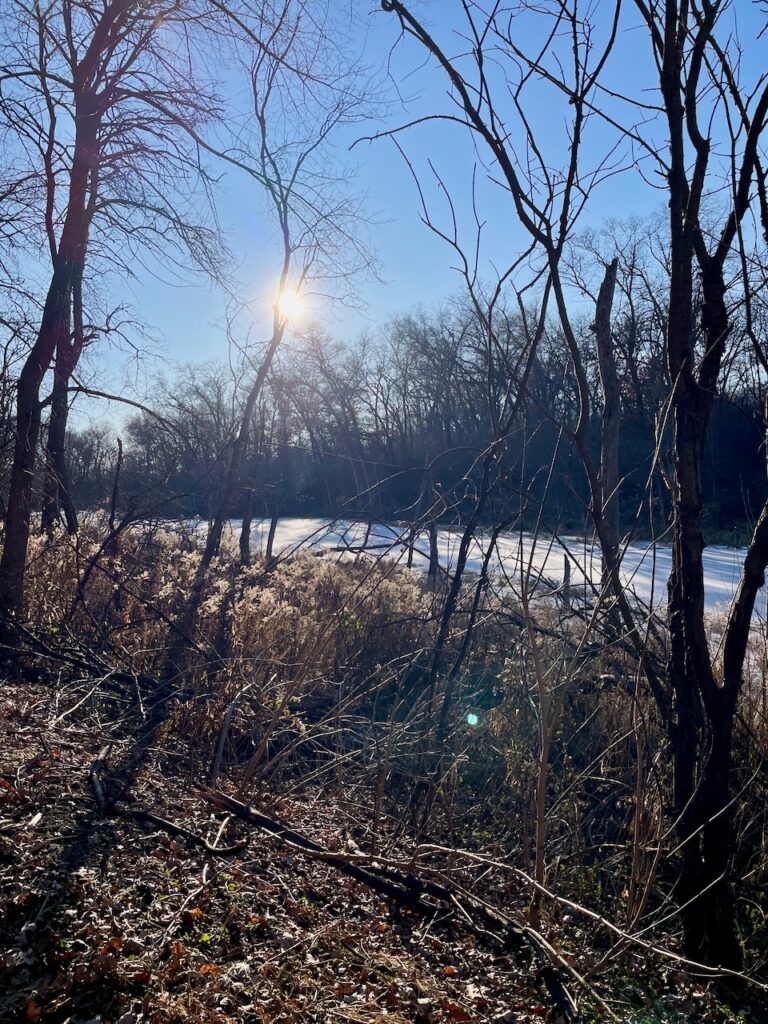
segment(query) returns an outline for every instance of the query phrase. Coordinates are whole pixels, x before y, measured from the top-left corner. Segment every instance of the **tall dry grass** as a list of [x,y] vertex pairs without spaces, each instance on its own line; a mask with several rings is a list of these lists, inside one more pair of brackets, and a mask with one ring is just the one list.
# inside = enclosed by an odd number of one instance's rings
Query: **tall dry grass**
[[[226,540],[209,576],[191,656],[175,686],[184,696],[163,725],[162,738],[186,754],[192,778],[204,776],[214,765],[248,796],[329,786],[368,821],[374,846],[405,829],[461,845],[492,850],[531,872],[534,865],[542,692],[561,708],[552,734],[546,790],[546,883],[636,928],[666,907],[665,871],[673,878],[674,842],[669,816],[670,768],[665,735],[627,647],[596,630],[584,640],[585,621],[555,600],[536,601],[529,620],[511,591],[484,593],[469,653],[452,688],[450,727],[438,741],[436,725],[456,656],[461,649],[476,581],[468,578],[449,635],[433,700],[426,689],[445,591],[424,586],[421,577],[389,562],[299,553],[268,570],[262,563],[241,569],[232,537]],[[75,538],[32,539],[27,586],[27,620],[40,637],[89,652],[126,672],[158,677],[164,672],[170,631],[178,620],[199,562],[199,536],[166,524],[137,525],[122,531],[117,551],[105,543],[104,525],[94,519]],[[756,634],[751,655],[754,669],[742,708],[738,821],[745,921],[758,948],[768,948],[768,927],[757,896],[768,875],[766,804],[766,666],[764,645]]]

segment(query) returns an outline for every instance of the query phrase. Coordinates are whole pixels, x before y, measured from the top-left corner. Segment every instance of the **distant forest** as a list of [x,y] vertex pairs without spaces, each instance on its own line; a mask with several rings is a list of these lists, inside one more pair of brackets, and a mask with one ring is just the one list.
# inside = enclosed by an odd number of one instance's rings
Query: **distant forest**
[[[375,334],[350,345],[315,330],[297,337],[275,360],[252,417],[237,487],[233,490],[230,517],[299,515],[359,517],[461,523],[474,506],[482,456],[514,402],[531,329],[524,308],[497,313],[493,332],[469,302],[456,300],[434,311],[420,310],[396,319]],[[102,508],[112,501],[117,472],[118,506],[142,515],[211,517],[240,425],[251,365],[245,361],[235,368],[212,364],[185,367],[157,383],[144,408],[130,415],[118,430],[105,424],[70,431],[66,452],[70,492],[76,510]],[[628,223],[579,239],[570,258],[572,292],[594,308],[595,283],[604,272],[603,251],[621,253],[611,328],[620,383],[621,423],[619,453],[621,529],[643,536],[661,536],[668,527],[672,440],[666,414],[670,383],[663,356],[666,315],[659,298],[667,289],[663,242],[652,223]],[[587,529],[588,486],[572,446],[577,388],[566,343],[553,323],[539,344],[518,418],[496,459],[497,478],[489,521],[572,531]],[[750,336],[736,309],[738,340],[714,403],[702,472],[703,518],[707,542],[741,543],[768,494],[762,432],[765,385],[751,358]],[[601,391],[591,317],[575,320],[592,393],[590,434],[596,459],[600,443]],[[11,394],[6,392],[3,407],[2,492],[5,497],[12,435]],[[762,308],[755,302],[752,317],[762,317]]]

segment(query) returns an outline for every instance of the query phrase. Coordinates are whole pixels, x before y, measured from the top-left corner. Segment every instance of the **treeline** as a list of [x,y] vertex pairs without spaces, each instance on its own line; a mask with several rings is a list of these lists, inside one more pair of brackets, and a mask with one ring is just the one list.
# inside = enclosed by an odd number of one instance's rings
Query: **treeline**
[[[525,327],[519,314],[501,317],[489,353],[487,324],[465,305],[453,302],[434,312],[419,311],[396,319],[377,335],[354,344],[342,344],[315,330],[299,338],[276,360],[254,412],[239,480],[231,501],[229,516],[344,515],[413,521],[428,519],[463,522],[473,507],[481,456],[492,442],[510,404],[509,371],[527,350]],[[231,450],[241,423],[245,395],[239,374],[219,364],[187,367],[157,384],[145,410],[132,416],[119,428],[101,425],[71,431],[66,445],[69,482],[75,507],[83,511],[110,503],[117,470],[119,433],[122,449],[119,504],[163,515],[212,518]],[[583,472],[572,448],[575,386],[564,342],[553,327],[540,347],[520,413],[499,454],[493,518],[532,525],[540,518],[547,530],[584,530],[588,494]],[[670,436],[664,425],[665,368],[650,314],[636,308],[633,316],[620,309],[613,326],[621,383],[620,500],[622,529],[646,536],[663,534],[669,519]],[[768,493],[763,465],[754,455],[761,445],[764,383],[749,374],[747,362],[734,364],[726,389],[716,397],[702,483],[707,540],[740,543]],[[599,456],[601,398],[590,323],[581,323],[581,339],[592,390],[590,440]]]
[[[517,412],[502,446],[497,444],[493,507],[485,509],[485,520],[572,531],[587,530],[588,484],[573,445],[578,390],[567,345],[556,322],[549,323],[535,350],[525,388],[519,382],[531,343],[531,312],[497,303],[490,311],[458,298],[432,310],[420,309],[401,316],[354,344],[339,341],[317,328],[307,328],[276,353],[247,424],[243,454],[227,511],[229,516],[343,515],[422,522],[464,522],[474,508],[482,458],[512,410]],[[185,366],[158,381],[140,407],[116,425],[105,420],[68,430],[61,493],[69,496],[75,513],[117,503],[117,510],[149,515],[213,518],[241,426],[254,366],[262,365],[263,352],[255,346],[241,351],[239,363]],[[658,298],[668,287],[666,266],[652,266],[654,246],[661,246],[653,222],[630,222],[578,240],[570,257],[572,301],[589,312],[574,318],[590,391],[589,444],[598,460],[604,400],[595,343],[593,294],[605,266],[602,250],[621,252],[610,328],[620,390],[619,490],[621,529],[643,536],[661,535],[669,524],[673,437],[667,409],[670,381],[663,350],[666,313]],[[754,456],[762,447],[766,385],[752,351],[750,332],[763,315],[762,304],[753,299],[751,329],[737,307],[734,313],[732,356],[715,399],[703,462],[702,486],[704,535],[709,542],[742,543],[768,493],[763,460]],[[14,400],[18,355],[10,339],[6,346],[0,393],[0,508],[6,507],[15,433]],[[38,509],[44,505],[49,414],[45,402],[34,501]]]

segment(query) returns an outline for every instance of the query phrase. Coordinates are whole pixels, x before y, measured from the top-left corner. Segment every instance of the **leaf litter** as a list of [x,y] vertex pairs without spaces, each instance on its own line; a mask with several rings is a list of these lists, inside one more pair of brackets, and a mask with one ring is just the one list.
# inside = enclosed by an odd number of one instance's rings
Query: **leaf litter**
[[[0,1020],[66,1024],[264,1024],[268,1022],[379,1021],[433,1024],[485,1021],[514,1024],[557,1019],[545,1005],[535,979],[518,960],[479,944],[473,935],[409,913],[322,862],[278,846],[196,796],[186,768],[166,751],[156,750],[132,788],[136,805],[183,827],[217,846],[245,844],[236,856],[218,857],[180,837],[126,815],[99,817],[89,781],[89,767],[103,743],[98,729],[60,725],[51,711],[49,692],[30,704],[28,687],[7,683],[0,698],[0,720],[4,739],[0,753]],[[355,826],[347,810],[324,793],[308,792],[301,799],[277,800],[275,815],[331,847],[343,845]]]

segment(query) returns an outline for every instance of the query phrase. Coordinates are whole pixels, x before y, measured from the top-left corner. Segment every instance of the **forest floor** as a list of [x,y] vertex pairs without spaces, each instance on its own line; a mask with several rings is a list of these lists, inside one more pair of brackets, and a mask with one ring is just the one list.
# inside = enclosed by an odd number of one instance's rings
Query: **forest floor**
[[[90,766],[99,753],[99,736],[67,719],[58,722],[48,691],[5,685],[0,700],[0,1021],[159,1023],[182,1022],[390,1021],[542,1021],[549,1013],[525,965],[481,947],[471,935],[461,935],[397,909],[361,883],[340,875],[335,867],[308,858],[210,807],[168,751],[156,751],[134,785],[135,805],[179,824],[221,848],[246,843],[238,855],[213,856],[182,838],[124,815],[100,816],[89,778]],[[349,813],[320,794],[300,800],[275,802],[271,814],[333,849],[348,843],[357,826]]]
[[[168,1024],[194,1022],[257,1024],[294,1021],[485,1022],[516,1024],[558,1020],[532,962],[489,947],[469,931],[409,913],[328,864],[309,858],[209,804],[196,788],[189,761],[176,743],[153,751],[133,785],[133,801],[122,813],[100,814],[89,772],[103,742],[96,720],[58,704],[56,686],[4,683],[0,702],[0,1020],[66,1024]],[[273,799],[264,810],[291,828],[306,833],[329,849],[343,850],[366,836],[350,807],[327,793],[307,791],[301,799]],[[687,985],[670,1017],[652,1011],[613,1018],[627,1021],[745,1020],[724,1016],[702,986]],[[130,808],[145,810],[179,824],[218,848],[245,844],[233,853],[214,855],[187,838],[130,815]],[[572,945],[568,960],[583,971],[585,950]],[[501,893],[507,913],[522,894]]]

